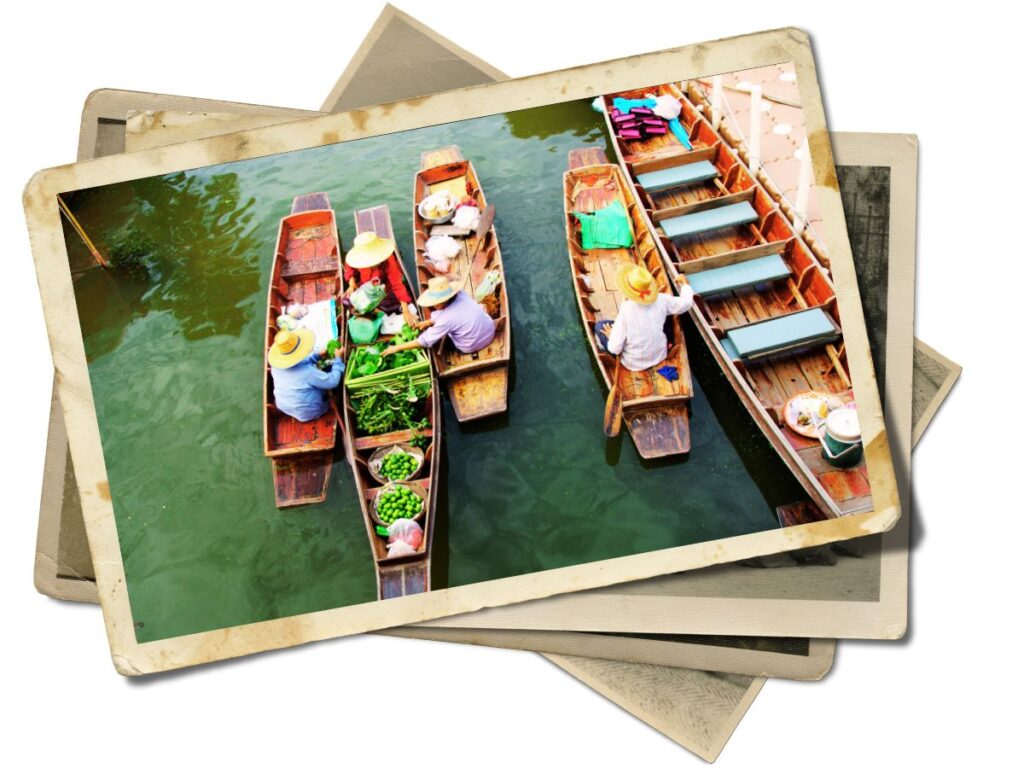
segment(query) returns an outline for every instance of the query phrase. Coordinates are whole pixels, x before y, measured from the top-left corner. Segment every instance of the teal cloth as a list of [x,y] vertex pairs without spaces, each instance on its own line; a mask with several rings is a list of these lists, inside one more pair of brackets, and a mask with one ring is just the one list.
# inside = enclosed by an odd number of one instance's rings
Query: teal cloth
[[613,100],[613,107],[623,113],[628,113],[635,107],[641,107],[652,108],[656,106],[657,102],[652,98],[627,99],[623,97],[615,97]]
[[676,118],[668,122],[669,127],[680,142],[688,151],[694,149],[685,130],[681,124],[678,118]]
[[587,213],[573,212],[581,224],[581,233],[582,247],[586,250],[624,248],[632,246],[634,242],[628,215],[620,200],[615,200],[612,204],[591,214]]

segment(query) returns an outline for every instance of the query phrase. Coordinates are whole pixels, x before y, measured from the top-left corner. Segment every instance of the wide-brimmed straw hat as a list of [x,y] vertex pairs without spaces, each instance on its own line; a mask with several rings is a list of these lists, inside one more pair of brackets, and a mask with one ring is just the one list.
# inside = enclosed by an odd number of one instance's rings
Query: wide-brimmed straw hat
[[657,299],[658,287],[651,273],[644,267],[628,264],[623,264],[616,273],[616,281],[620,290],[630,299],[641,304],[651,304]]
[[454,297],[462,289],[462,282],[451,283],[447,277],[443,276],[429,278],[427,285],[427,289],[421,293],[417,299],[417,304],[423,307],[431,307],[446,301]]
[[353,242],[353,246],[348,252],[345,259],[346,266],[356,269],[364,269],[373,267],[383,262],[394,252],[395,244],[393,240],[381,238],[374,232],[364,232],[357,235]]
[[293,330],[286,329],[278,331],[268,352],[268,361],[272,367],[283,369],[290,368],[302,361],[312,352],[315,341],[314,333],[309,329],[301,327]]

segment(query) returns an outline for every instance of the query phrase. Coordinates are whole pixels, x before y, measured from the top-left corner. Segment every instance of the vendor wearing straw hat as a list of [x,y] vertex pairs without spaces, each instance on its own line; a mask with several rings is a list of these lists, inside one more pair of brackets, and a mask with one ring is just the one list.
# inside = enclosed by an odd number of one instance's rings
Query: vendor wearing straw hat
[[416,320],[412,308],[413,300],[404,282],[393,240],[381,238],[374,231],[357,234],[352,247],[345,256],[344,277],[347,287],[343,301],[346,306],[351,306],[347,299],[348,295],[362,284],[376,280],[385,286],[387,294],[378,307],[389,314],[400,308],[407,325],[415,328]]
[[328,392],[339,385],[345,366],[341,359],[342,351],[339,346],[335,353],[335,357],[330,372],[321,371],[317,365],[322,355],[313,351],[315,341],[314,332],[302,327],[292,330],[280,330],[276,335],[267,355],[273,381],[275,405],[280,411],[302,422],[312,421],[323,415],[329,409]]
[[452,284],[446,276],[439,276],[429,279],[427,288],[417,299],[417,303],[422,307],[431,309],[430,319],[419,324],[419,328],[424,329],[418,338],[409,342],[388,347],[382,354],[386,355],[417,347],[430,348],[447,336],[460,352],[467,354],[481,350],[493,341],[496,328],[495,322],[481,305],[462,289],[461,283]]
[[689,285],[680,285],[680,296],[658,292],[658,286],[650,272],[645,267],[624,263],[616,274],[617,287],[626,299],[620,306],[615,322],[604,320],[595,324],[595,331],[599,342],[612,354],[621,355],[621,366],[634,371],[646,370],[660,364],[668,354],[668,342],[664,330],[665,320],[670,315],[677,315],[687,312],[693,304],[693,292]]

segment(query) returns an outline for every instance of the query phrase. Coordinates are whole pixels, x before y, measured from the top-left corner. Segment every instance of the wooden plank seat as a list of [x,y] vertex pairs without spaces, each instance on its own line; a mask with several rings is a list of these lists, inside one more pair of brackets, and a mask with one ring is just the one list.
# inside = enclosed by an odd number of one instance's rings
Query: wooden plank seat
[[792,274],[788,265],[780,255],[774,254],[763,257],[688,274],[688,282],[696,294],[704,296],[712,295],[779,280],[788,277]]
[[637,176],[637,181],[648,193],[655,193],[700,182],[712,180],[718,176],[718,172],[715,166],[708,160],[703,160],[698,162],[688,163],[646,173],[642,173]]
[[659,222],[665,235],[672,240],[700,234],[714,230],[756,222],[760,217],[749,201],[744,201],[667,219]]
[[287,263],[282,267],[281,276],[290,279],[298,277],[306,277],[319,274],[336,272],[337,268],[337,255],[332,255],[323,257]]
[[749,361],[808,346],[830,343],[841,337],[841,331],[827,312],[818,307],[804,310],[735,328],[727,332],[721,344],[733,360]]

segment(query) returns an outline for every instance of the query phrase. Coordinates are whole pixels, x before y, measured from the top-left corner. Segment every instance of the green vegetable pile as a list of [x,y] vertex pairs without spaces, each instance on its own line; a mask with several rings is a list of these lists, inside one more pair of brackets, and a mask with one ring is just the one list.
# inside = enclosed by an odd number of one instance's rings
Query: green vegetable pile
[[325,352],[325,358],[317,362],[317,366],[322,370],[327,370],[333,365],[334,357],[337,350],[340,346],[340,342],[336,339],[332,339],[327,342]]
[[403,480],[409,477],[418,468],[418,462],[416,458],[410,454],[400,451],[394,451],[384,456],[379,469],[380,475],[391,480]]
[[354,401],[357,428],[363,432],[371,435],[382,434],[400,429],[423,430],[429,426],[429,419],[416,419],[421,403],[430,391],[430,383],[415,384],[407,376],[403,383],[399,382],[395,389],[383,389],[370,392]]
[[421,511],[423,502],[421,498],[408,488],[403,486],[399,486],[378,497],[377,514],[381,521],[388,525],[400,518],[413,518]]
[[404,325],[401,331],[386,342],[382,342],[358,347],[352,357],[350,364],[353,368],[351,379],[364,377],[378,372],[397,369],[416,362],[420,359],[416,350],[405,350],[385,357],[381,353],[389,346],[407,342],[418,338],[419,331]]

